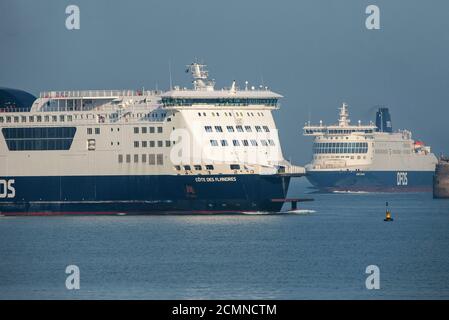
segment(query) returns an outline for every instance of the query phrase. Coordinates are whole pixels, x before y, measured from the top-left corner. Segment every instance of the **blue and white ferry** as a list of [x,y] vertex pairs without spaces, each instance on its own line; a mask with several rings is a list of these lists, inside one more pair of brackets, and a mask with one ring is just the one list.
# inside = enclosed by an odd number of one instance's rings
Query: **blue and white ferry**
[[308,123],[303,127],[304,135],[314,137],[312,162],[305,166],[307,179],[318,189],[324,191],[350,192],[355,191],[379,191],[383,192],[410,191],[432,191],[432,179],[437,161],[429,146],[425,146],[423,142],[413,140],[411,132],[406,130],[393,131],[388,108],[379,108],[376,117],[376,124],[372,123],[363,126],[359,120],[358,124],[352,125],[349,118],[347,105],[343,104],[340,111],[338,124],[326,126],[320,121],[319,125],[312,125]]
[[165,92],[140,90],[103,90],[44,92],[37,99],[23,91],[0,88],[0,215],[82,214],[213,213],[259,211],[279,211],[287,194],[291,176],[302,176],[305,168],[292,165],[284,159],[272,111],[279,109],[278,101],[282,96],[264,87],[249,86],[246,81],[244,88],[239,88],[234,80],[229,88],[215,89],[213,80],[209,79],[204,64],[193,63],[187,67],[193,76],[193,89],[176,86]]

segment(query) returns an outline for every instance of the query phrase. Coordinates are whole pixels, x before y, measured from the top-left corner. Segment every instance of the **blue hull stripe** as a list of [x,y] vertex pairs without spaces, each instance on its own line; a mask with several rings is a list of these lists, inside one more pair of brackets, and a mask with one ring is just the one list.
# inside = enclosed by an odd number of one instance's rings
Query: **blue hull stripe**
[[309,171],[306,175],[307,179],[318,189],[332,191],[336,190],[343,191],[405,191],[431,191],[432,187],[433,171],[369,171],[362,172],[334,171]]
[[[283,203],[275,203],[270,199],[279,198],[286,198],[290,177],[253,175],[185,176],[157,175],[148,176],[140,175],[138,176],[78,176],[44,177],[2,177],[3,182],[14,180],[13,185],[15,192],[14,198],[0,197],[0,212],[4,214],[14,212],[20,213],[33,212],[115,212],[136,213],[191,212],[195,211],[204,212],[267,211],[279,211]],[[0,185],[0,194],[6,195],[5,185]]]

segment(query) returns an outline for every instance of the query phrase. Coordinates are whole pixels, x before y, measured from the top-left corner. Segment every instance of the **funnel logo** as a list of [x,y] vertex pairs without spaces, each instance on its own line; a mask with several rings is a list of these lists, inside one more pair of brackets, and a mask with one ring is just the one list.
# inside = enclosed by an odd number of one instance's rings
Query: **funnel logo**
[[4,180],[6,179],[0,179],[0,199],[9,198],[14,198],[15,196],[15,189],[14,185],[15,181],[14,179]]

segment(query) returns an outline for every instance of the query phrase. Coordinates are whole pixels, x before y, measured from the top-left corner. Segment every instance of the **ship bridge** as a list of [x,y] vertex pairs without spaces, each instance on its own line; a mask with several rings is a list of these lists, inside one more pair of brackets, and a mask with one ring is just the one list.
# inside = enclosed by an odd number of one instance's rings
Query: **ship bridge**
[[349,117],[348,105],[344,102],[340,108],[339,119],[338,124],[332,125],[323,125],[323,121],[320,121],[319,125],[311,125],[310,120],[303,128],[304,132],[302,133],[306,136],[338,135],[361,134],[372,134],[376,131],[377,127],[372,123],[368,125],[362,125],[360,120],[357,125],[351,125]]
[[187,66],[186,72],[191,72],[193,79],[193,89],[182,88],[178,86],[173,87],[172,89],[162,94],[162,102],[165,107],[178,107],[198,105],[235,106],[250,106],[258,105],[271,108],[279,108],[279,100],[283,96],[272,91],[267,86],[250,86],[246,80],[244,89],[239,88],[235,80],[229,88],[215,89],[215,81],[208,78],[208,73],[205,69],[206,65],[193,63]]

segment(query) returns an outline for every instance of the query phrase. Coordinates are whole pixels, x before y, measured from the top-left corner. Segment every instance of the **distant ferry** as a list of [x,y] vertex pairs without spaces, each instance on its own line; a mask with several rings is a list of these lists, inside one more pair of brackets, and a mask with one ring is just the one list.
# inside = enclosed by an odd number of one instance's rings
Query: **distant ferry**
[[205,65],[193,63],[187,69],[193,76],[193,89],[175,87],[166,92],[138,90],[104,90],[44,92],[37,99],[23,91],[0,88],[0,215],[82,214],[215,213],[258,211],[279,211],[287,194],[291,176],[304,176],[304,168],[292,165],[284,159],[272,111],[279,108],[278,101],[282,96],[264,87],[246,86],[240,90],[234,80],[230,88],[215,89],[213,80],[209,80]]
[[348,106],[344,103],[340,109],[339,124],[327,126],[321,123],[315,126],[308,123],[303,128],[305,136],[314,136],[313,153],[313,161],[306,166],[306,177],[315,187],[323,191],[380,191],[384,192],[419,191],[431,192],[432,188],[432,181],[437,159],[431,151],[429,146],[425,146],[423,142],[413,140],[410,131],[404,130],[393,132],[390,115],[387,108],[379,108],[376,115],[376,124],[362,125],[360,121],[355,125],[351,125],[348,113]]

